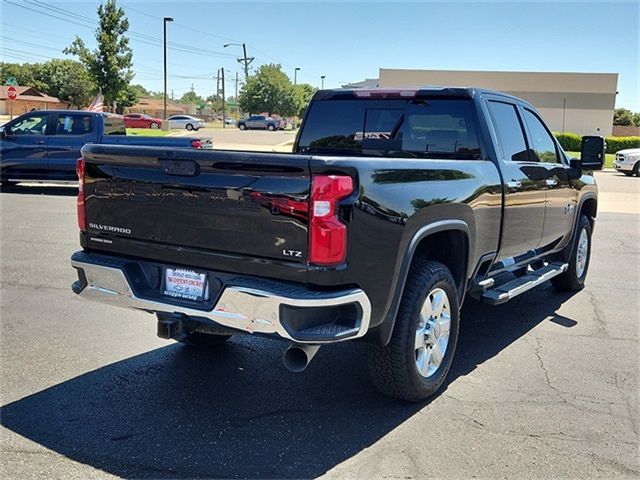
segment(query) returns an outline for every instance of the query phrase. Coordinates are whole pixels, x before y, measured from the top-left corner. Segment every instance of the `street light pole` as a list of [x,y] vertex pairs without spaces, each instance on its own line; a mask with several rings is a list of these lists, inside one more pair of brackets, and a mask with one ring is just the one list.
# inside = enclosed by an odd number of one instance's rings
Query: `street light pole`
[[300,67],[295,67],[294,72],[294,86],[298,85],[297,84],[297,73],[300,69]]
[[169,17],[163,17],[163,28],[164,50],[164,84],[163,107],[163,129],[168,131],[167,112],[167,23],[173,21],[173,18]]
[[321,78],[321,89],[324,89],[324,81],[326,76],[324,75],[323,75],[319,78]]

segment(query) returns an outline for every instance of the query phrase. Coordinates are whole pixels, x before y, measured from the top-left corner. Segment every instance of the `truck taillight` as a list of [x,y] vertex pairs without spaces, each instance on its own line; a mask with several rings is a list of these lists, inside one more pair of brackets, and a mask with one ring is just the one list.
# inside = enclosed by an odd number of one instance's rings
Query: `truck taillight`
[[191,147],[193,148],[200,149],[202,148],[202,144],[200,140],[192,140],[191,143]]
[[84,158],[79,158],[76,163],[76,171],[78,178],[77,214],[78,225],[81,231],[86,231],[85,199],[85,194],[84,190],[85,184],[85,172],[86,166]]
[[309,237],[309,262],[318,265],[334,265],[342,262],[346,259],[347,237],[346,225],[338,218],[338,201],[353,193],[353,180],[350,176],[330,175],[313,175],[312,180]]

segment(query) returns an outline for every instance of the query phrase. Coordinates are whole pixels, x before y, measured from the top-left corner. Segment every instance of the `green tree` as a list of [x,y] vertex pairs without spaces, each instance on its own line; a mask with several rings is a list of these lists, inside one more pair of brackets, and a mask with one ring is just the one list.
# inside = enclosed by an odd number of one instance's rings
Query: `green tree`
[[222,112],[222,99],[221,95],[211,95],[206,98],[206,102],[211,106],[211,109],[215,112]]
[[133,77],[131,70],[132,62],[132,51],[129,45],[129,41],[125,34],[130,26],[123,10],[116,5],[116,0],[107,0],[98,7],[99,26],[95,34],[98,46],[94,51],[90,51],[80,37],[76,37],[72,44],[64,49],[64,53],[76,55],[87,68],[91,77],[104,96],[105,104],[113,106],[116,101],[130,101],[131,97],[127,91],[130,82]]
[[304,83],[302,84],[297,84],[294,88],[295,106],[296,110],[295,115],[302,118],[311,98],[315,93],[318,89],[308,84]]
[[634,126],[639,127],[640,127],[640,112],[636,112],[633,116],[633,122]]
[[633,115],[631,111],[627,109],[623,108],[618,108],[620,109],[615,109],[614,113],[613,122],[614,125],[625,126],[633,126]]
[[188,91],[179,99],[179,103],[199,105],[199,104],[204,102],[204,100],[193,91]]
[[81,107],[89,104],[95,90],[95,86],[86,68],[79,62],[69,59],[54,59],[44,63],[30,64],[16,64],[0,63],[0,83],[4,84],[9,76],[14,76],[19,85],[32,87],[41,92],[58,98],[63,101],[70,102],[72,106]]
[[293,115],[297,113],[295,96],[293,86],[290,80],[282,70],[281,65],[272,64],[260,66],[256,74],[248,78],[245,84],[240,91],[238,100],[240,108],[244,111],[250,113],[256,113],[267,112],[270,114],[279,114],[285,116]]
[[95,91],[95,86],[86,68],[79,62],[68,59],[54,59],[41,65],[39,76],[40,80],[47,85],[46,89],[46,93],[68,102],[73,106],[79,108],[86,106],[90,103]]
[[42,92],[47,93],[48,85],[40,79],[39,71],[41,67],[41,64],[24,64],[0,62],[0,84],[4,85],[8,77],[14,77],[20,86],[28,86]]
[[138,98],[143,97],[150,97],[151,93],[150,91],[149,91],[143,86],[139,84],[134,84],[130,86],[130,90],[132,91],[136,94]]

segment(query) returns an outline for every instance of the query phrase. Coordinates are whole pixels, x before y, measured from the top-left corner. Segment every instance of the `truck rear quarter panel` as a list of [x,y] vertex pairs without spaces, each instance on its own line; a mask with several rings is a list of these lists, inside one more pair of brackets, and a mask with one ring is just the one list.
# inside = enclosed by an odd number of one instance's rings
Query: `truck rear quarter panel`
[[407,273],[403,267],[406,256],[410,254],[409,245],[421,229],[428,225],[444,221],[462,221],[469,229],[469,252],[459,252],[469,258],[467,270],[470,274],[482,256],[498,249],[502,209],[502,190],[499,172],[493,162],[476,160],[451,160],[339,157],[311,157],[311,173],[347,173],[356,178],[356,193],[344,202],[351,207],[351,216],[345,219],[348,225],[348,244],[347,265],[332,270],[317,268],[309,269],[308,282],[319,285],[358,285],[367,293],[372,305],[372,326],[380,324],[392,308],[394,295],[403,284]]

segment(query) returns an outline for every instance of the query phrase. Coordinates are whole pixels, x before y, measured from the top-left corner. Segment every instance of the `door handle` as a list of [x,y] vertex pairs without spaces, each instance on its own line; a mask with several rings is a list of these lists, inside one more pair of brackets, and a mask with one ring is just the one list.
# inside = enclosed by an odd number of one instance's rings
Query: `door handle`
[[32,143],[35,145],[44,145],[45,143],[45,141],[43,140],[37,140]]
[[557,185],[558,181],[554,179],[547,179],[545,182],[548,187],[553,187]]
[[510,189],[518,189],[522,187],[522,181],[512,180],[507,182],[507,187]]

